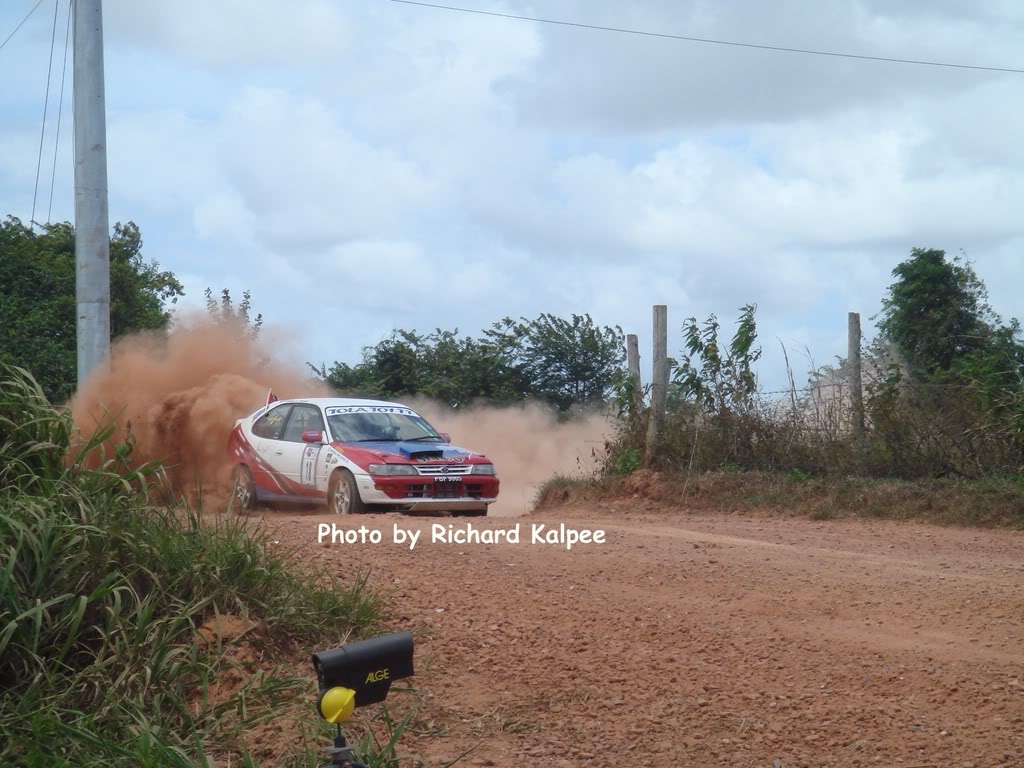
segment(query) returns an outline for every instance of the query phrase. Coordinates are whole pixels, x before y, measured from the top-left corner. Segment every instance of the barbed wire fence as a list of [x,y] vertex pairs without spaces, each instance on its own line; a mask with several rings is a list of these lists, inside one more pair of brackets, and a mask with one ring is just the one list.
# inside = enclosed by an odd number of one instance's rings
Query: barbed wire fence
[[981,478],[1020,474],[1024,469],[1024,393],[1017,371],[1008,371],[1004,387],[967,381],[943,382],[919,380],[892,349],[861,354],[859,318],[851,314],[850,354],[836,366],[815,369],[803,385],[792,384],[786,388],[757,391],[710,411],[687,398],[670,396],[652,447],[649,433],[625,421],[615,444],[635,446],[663,468],[708,470],[731,467],[758,470],[799,470],[815,474],[848,474],[910,478]]

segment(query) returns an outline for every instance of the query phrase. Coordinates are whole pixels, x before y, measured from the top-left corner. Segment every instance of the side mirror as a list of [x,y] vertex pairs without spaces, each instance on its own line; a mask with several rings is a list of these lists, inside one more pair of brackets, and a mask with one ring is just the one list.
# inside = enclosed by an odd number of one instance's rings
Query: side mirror
[[304,443],[322,443],[323,432],[316,430],[318,431],[307,431],[303,432],[302,439]]
[[442,438],[445,443],[451,443],[451,438],[450,434],[445,432],[440,432],[442,433],[439,433],[441,438]]

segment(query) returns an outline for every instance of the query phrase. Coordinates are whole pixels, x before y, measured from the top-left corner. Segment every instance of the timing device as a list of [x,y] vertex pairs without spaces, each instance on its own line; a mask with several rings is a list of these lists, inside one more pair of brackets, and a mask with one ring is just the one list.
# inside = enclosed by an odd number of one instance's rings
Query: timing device
[[331,760],[327,765],[358,768],[359,764],[352,762],[353,754],[342,733],[340,724],[350,718],[356,708],[383,702],[386,698],[393,681],[414,676],[413,658],[414,648],[413,635],[409,632],[399,632],[349,644],[312,655],[312,662],[317,675],[319,688],[318,708],[323,719],[339,727],[332,747],[326,750]]

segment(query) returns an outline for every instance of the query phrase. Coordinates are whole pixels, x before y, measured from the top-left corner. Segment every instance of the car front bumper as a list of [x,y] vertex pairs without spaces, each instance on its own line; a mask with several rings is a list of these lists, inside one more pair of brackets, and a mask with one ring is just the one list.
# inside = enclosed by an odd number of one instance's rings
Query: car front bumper
[[457,499],[416,501],[411,503],[401,503],[396,505],[398,510],[416,514],[451,513],[455,514],[466,513],[485,513],[489,505],[497,499]]
[[500,483],[497,477],[488,475],[463,475],[457,489],[448,482],[438,482],[430,476],[404,476],[382,477],[359,474],[356,478],[361,500],[367,505],[388,505],[411,511],[423,512],[438,511],[484,511],[497,500]]

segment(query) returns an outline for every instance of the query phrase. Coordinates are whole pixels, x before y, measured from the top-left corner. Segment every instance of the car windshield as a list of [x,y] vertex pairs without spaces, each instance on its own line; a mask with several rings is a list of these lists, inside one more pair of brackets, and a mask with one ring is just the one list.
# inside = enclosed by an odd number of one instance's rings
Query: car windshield
[[436,431],[426,420],[410,411],[385,413],[363,412],[330,413],[332,409],[328,409],[328,423],[334,440],[346,442],[421,440],[427,442],[443,442],[443,438]]

